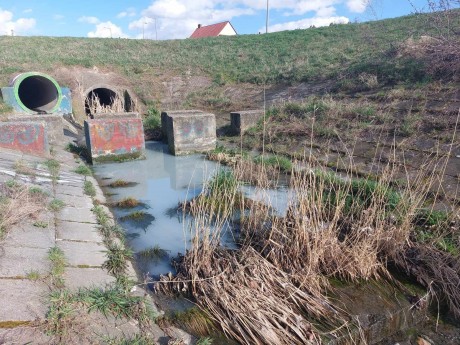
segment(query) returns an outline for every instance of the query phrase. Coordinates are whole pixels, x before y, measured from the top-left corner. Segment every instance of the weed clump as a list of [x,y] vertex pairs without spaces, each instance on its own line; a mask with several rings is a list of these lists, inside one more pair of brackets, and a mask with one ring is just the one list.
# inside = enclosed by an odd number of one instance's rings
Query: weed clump
[[282,156],[272,155],[270,156],[262,156],[256,157],[254,161],[258,164],[274,167],[285,173],[290,173],[292,169],[292,163],[290,159],[286,157]]
[[113,182],[109,184],[108,183],[108,187],[113,188],[117,188],[130,187],[136,185],[136,182],[131,182],[120,179],[118,179]]
[[168,256],[168,252],[164,249],[161,248],[157,245],[154,246],[138,252],[137,256],[142,258],[145,259],[149,259],[158,260],[164,258]]
[[92,171],[88,166],[84,165],[79,165],[74,171],[75,173],[80,174],[86,176],[92,176]]
[[84,184],[84,193],[89,196],[94,197],[96,196],[96,190],[92,182],[90,181],[85,181]]
[[117,276],[125,274],[128,267],[128,261],[132,259],[133,255],[132,251],[119,244],[113,242],[108,244],[108,249],[106,252],[107,259],[104,263],[102,267],[106,269],[108,272],[114,276]]
[[114,207],[123,208],[127,209],[128,208],[134,208],[140,205],[141,203],[136,199],[131,197],[127,197],[113,204]]
[[59,212],[61,209],[65,207],[65,203],[62,200],[58,199],[54,198],[56,199],[51,200],[48,205],[48,209],[51,211],[55,212]]

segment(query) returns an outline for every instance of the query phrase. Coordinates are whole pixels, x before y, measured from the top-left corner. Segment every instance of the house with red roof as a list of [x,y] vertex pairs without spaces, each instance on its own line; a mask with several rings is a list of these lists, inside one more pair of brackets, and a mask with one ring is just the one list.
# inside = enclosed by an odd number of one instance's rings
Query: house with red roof
[[191,38],[215,37],[220,36],[228,36],[237,35],[237,33],[229,21],[224,22],[205,26],[198,24],[198,26],[195,30],[190,37]]

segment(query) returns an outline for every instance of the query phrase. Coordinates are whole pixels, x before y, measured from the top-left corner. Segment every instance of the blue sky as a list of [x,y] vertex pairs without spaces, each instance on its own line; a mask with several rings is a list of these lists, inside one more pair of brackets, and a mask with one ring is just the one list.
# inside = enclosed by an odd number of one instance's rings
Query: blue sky
[[[267,0],[137,0],[131,1],[111,0],[59,0],[19,0],[13,1],[0,0],[0,35],[22,35],[96,37],[125,37],[129,38],[166,39],[187,38],[199,23],[205,25],[230,20],[239,34],[252,34],[265,31],[265,17]],[[406,15],[414,12],[414,6],[419,10],[427,10],[427,0],[269,0],[270,10],[269,32],[291,29],[307,28],[312,25],[319,26],[352,21],[365,21]]]

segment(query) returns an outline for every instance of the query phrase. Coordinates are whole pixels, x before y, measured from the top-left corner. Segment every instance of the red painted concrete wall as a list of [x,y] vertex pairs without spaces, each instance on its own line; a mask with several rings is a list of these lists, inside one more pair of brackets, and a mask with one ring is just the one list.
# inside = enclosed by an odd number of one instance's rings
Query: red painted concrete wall
[[0,122],[0,147],[19,151],[30,154],[43,156],[49,154],[49,150],[46,131],[45,124],[40,122]]
[[134,154],[142,152],[145,148],[144,134],[142,120],[136,117],[132,118],[128,118],[112,117],[114,118],[94,119],[85,121],[85,131],[87,146],[91,154],[93,161],[99,157],[123,155],[130,154]]

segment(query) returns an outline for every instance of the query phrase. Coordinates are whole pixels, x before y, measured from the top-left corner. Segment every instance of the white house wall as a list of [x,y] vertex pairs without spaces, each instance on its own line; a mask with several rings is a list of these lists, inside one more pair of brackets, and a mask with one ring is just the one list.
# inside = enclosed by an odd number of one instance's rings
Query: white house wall
[[229,36],[236,35],[236,33],[234,29],[233,28],[230,23],[227,23],[225,27],[222,30],[219,35],[225,36]]

